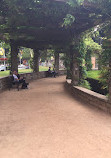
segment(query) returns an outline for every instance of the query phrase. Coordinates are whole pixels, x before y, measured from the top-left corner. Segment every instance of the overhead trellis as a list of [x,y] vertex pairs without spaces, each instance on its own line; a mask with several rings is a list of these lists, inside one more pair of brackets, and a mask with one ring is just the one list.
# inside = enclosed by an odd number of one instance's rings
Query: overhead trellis
[[[79,34],[96,25],[103,22],[103,21],[108,19],[110,15],[110,13],[105,14],[102,9],[101,10],[102,4],[99,9],[99,1],[97,1],[97,7],[94,3],[86,1],[79,1],[80,3],[76,0],[67,1],[63,0],[9,0],[1,0],[0,13],[0,29],[1,37],[7,38],[5,39],[13,40],[23,45],[30,42],[31,43],[51,43],[70,42],[73,38],[74,36]],[[108,5],[110,2],[105,5],[106,8]]]

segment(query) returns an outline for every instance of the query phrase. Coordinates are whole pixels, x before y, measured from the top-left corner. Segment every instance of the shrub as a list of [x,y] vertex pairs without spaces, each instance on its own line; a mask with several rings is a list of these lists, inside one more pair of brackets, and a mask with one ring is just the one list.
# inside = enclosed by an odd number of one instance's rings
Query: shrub
[[83,80],[80,82],[80,86],[88,89],[91,90],[91,88],[89,82],[87,80]]

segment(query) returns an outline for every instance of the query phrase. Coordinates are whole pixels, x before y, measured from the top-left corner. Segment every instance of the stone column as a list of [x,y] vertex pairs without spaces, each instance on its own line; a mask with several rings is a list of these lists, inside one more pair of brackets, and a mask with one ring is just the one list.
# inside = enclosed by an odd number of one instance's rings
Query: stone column
[[110,57],[109,66],[109,83],[108,88],[109,86],[109,99],[108,97],[110,104],[111,102],[111,59]]
[[70,75],[72,80],[73,76],[72,78],[73,75],[73,48],[72,50],[73,46],[70,46]]
[[69,51],[66,52],[66,65],[65,65],[67,70],[67,74],[66,79],[72,79],[72,74],[73,60],[73,56],[72,47],[71,45]]
[[33,67],[33,72],[37,77],[38,79],[39,73],[39,55],[40,57],[39,49],[35,48],[37,49],[34,49],[34,53],[33,64],[34,64]]
[[79,83],[79,73],[80,75],[79,69],[79,65],[77,57],[78,57],[78,51],[75,49],[73,49],[72,60],[72,65],[71,70],[72,68],[72,85],[77,86]]
[[55,55],[55,70],[58,74],[59,72],[59,53],[56,52]]
[[11,42],[11,68],[10,73],[11,75],[13,71],[17,71],[18,73],[18,46],[15,44],[17,43]]
[[66,79],[71,79],[71,62],[70,58],[71,60],[70,56],[70,52],[66,52],[66,57],[65,61],[66,59],[66,64],[65,64],[67,72],[66,71],[67,75],[66,73]]

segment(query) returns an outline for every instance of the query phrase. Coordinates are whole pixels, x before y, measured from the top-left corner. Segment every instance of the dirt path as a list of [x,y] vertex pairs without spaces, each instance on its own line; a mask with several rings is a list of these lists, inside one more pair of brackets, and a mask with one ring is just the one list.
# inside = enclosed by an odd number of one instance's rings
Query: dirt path
[[111,158],[111,117],[100,111],[91,107],[84,105],[77,101],[68,94],[64,89],[63,83],[65,80],[64,76],[63,77],[55,78],[42,79],[34,82],[30,84],[30,89],[26,90],[20,90],[19,92],[14,89],[10,91],[3,92],[0,96],[0,158]]

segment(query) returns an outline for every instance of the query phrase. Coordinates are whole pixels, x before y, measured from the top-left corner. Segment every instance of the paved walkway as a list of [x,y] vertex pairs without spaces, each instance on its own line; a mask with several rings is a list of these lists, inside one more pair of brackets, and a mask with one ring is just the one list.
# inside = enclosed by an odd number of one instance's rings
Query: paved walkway
[[15,89],[10,91],[3,92],[0,96],[0,158],[111,158],[111,116],[109,116],[103,112],[96,109],[83,104],[77,101],[64,90],[64,85],[65,77],[61,77],[57,78],[51,78],[43,79],[35,81],[30,84],[30,89],[26,90],[20,90],[19,92]]

